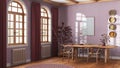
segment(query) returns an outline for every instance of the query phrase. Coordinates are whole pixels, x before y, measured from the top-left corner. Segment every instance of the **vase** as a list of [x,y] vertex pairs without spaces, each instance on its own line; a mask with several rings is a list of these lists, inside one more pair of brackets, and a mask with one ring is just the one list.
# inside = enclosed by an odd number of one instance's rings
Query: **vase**
[[103,43],[102,45],[105,46],[107,44]]

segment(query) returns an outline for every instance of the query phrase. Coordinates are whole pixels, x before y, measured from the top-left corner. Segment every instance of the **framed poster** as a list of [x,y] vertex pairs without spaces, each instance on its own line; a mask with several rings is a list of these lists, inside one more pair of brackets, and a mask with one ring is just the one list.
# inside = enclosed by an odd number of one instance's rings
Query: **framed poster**
[[83,35],[94,35],[94,17],[87,17],[86,25],[86,29],[83,30]]

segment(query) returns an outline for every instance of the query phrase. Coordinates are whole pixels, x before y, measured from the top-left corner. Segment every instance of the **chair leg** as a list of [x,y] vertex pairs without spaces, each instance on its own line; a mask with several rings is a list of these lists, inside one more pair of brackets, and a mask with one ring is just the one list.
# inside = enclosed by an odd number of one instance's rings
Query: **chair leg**
[[65,54],[63,52],[62,60],[63,62],[65,55]]
[[98,53],[96,56],[96,63],[98,63]]
[[87,58],[87,62],[88,62],[90,57],[91,57],[90,53]]

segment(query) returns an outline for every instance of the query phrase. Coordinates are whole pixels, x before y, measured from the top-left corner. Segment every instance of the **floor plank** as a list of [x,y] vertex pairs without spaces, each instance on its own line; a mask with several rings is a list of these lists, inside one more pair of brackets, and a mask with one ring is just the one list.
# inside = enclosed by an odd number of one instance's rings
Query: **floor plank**
[[101,60],[97,63],[95,62],[95,58],[90,59],[88,63],[86,60],[86,58],[80,58],[77,60],[73,61],[72,59],[68,61],[68,59],[61,60],[63,59],[59,57],[53,57],[55,58],[50,58],[38,61],[38,62],[29,63],[22,65],[11,67],[7,67],[10,68],[24,68],[31,65],[42,64],[63,64],[73,66],[75,68],[120,68],[120,60],[109,60],[109,62],[108,63],[104,63],[104,60],[103,59],[99,59]]

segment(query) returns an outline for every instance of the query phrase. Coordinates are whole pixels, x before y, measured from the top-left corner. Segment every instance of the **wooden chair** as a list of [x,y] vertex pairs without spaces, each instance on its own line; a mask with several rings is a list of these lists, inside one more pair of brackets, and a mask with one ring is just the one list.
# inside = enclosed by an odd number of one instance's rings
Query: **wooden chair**
[[71,47],[67,47],[63,45],[63,55],[62,59],[64,60],[66,58],[68,59],[68,63],[71,57],[72,60],[73,48]]
[[100,50],[101,52],[101,48],[88,48],[88,52],[87,63],[89,59],[89,58],[93,56],[94,57],[96,58],[96,64],[98,61],[98,59],[101,53]]

